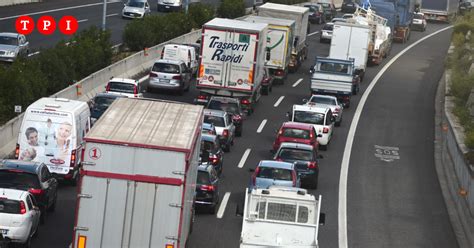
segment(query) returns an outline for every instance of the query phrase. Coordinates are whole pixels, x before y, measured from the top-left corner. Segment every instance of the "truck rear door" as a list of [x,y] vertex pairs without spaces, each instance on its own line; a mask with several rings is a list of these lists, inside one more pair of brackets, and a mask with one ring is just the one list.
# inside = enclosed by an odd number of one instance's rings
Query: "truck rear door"
[[286,67],[285,62],[286,57],[288,49],[287,50],[288,40],[288,35],[289,33],[288,28],[284,27],[274,26],[272,25],[267,34],[267,47],[270,51],[270,60],[266,61],[266,65],[271,67],[282,68]]

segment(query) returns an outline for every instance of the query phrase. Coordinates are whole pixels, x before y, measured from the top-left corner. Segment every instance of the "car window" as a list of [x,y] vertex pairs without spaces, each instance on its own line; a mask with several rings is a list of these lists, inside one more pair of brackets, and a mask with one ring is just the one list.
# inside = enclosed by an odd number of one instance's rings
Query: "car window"
[[334,26],[334,25],[329,24],[325,24],[323,27],[323,31],[324,30],[332,31]]
[[326,123],[326,125],[330,125],[332,122],[330,117],[332,117],[332,112],[329,110],[327,114]]
[[44,182],[51,179],[51,175],[47,167],[45,166],[43,166],[41,171],[42,175],[42,182]]
[[207,108],[209,109],[220,110],[228,112],[234,114],[238,114],[239,112],[239,108],[237,103],[233,102],[223,102],[215,100],[211,100],[208,105]]
[[6,170],[1,170],[0,173],[0,187],[6,188],[10,188],[23,189],[23,190],[33,188],[39,188],[39,183],[38,176],[35,174]]
[[311,124],[322,125],[324,124],[324,114],[322,113],[313,112],[305,111],[295,111],[294,113],[293,120],[294,122],[298,122]]
[[31,210],[33,207],[33,205],[31,201],[31,197],[28,195],[26,199],[27,205],[29,210]]
[[282,136],[285,137],[294,138],[305,139],[309,139],[310,137],[310,131],[308,130],[297,129],[291,128],[285,128],[282,133]]
[[144,6],[144,2],[134,1],[129,1],[128,4],[128,6],[132,7],[143,8]]
[[258,172],[257,177],[262,178],[266,178],[278,180],[282,180],[291,181],[292,179],[292,174],[291,170],[278,168],[266,167],[260,167],[259,171]]
[[162,63],[155,63],[152,69],[153,72],[170,73],[179,74],[180,72],[180,70],[179,65],[174,64]]
[[134,85],[129,83],[115,82],[114,83],[113,81],[108,83],[108,91],[116,92],[129,93],[134,93]]
[[215,149],[215,143],[214,143],[210,141],[203,141],[201,144],[201,149],[206,151],[211,152]]
[[19,201],[2,198],[0,198],[0,213],[13,214],[19,214],[20,212],[20,203]]
[[111,105],[116,98],[106,97],[96,97],[94,100],[94,104],[97,104],[95,105],[106,107]]
[[226,126],[231,124],[232,123],[231,116],[232,115],[226,115]]
[[221,127],[225,127],[225,125],[224,118],[222,117],[206,115],[205,117],[204,115],[204,122],[207,123],[214,124],[214,126]]
[[208,172],[204,171],[198,171],[197,180],[197,184],[209,184],[210,182],[210,178]]
[[313,96],[310,100],[310,102],[315,103],[325,104],[332,105],[337,105],[336,100],[334,98],[322,97],[317,96]]
[[292,149],[286,148],[282,148],[284,149],[281,149],[278,155],[278,157],[284,160],[294,160],[309,161],[313,161],[313,154],[311,150]]
[[329,62],[321,62],[319,68],[320,71],[323,72],[331,72],[342,73],[347,74],[349,69],[349,65],[345,64],[337,64]]
[[18,39],[15,37],[0,36],[0,44],[8,45],[12,45],[17,46],[18,44]]

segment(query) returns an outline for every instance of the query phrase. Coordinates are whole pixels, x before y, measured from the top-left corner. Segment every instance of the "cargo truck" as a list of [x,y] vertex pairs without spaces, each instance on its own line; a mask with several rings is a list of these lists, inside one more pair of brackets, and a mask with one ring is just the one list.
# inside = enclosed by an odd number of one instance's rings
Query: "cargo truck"
[[293,36],[295,28],[295,21],[268,17],[256,16],[249,16],[244,19],[244,21],[256,23],[263,23],[268,24],[268,29],[267,38],[265,67],[269,69],[270,74],[274,79],[276,81],[283,83],[287,76],[288,72],[288,66],[290,61]]
[[295,21],[295,30],[292,44],[291,59],[290,57],[289,68],[290,72],[295,72],[306,58],[307,58],[308,54],[308,48],[306,42],[306,37],[308,32],[309,26],[308,22],[309,14],[309,8],[305,7],[287,5],[270,3],[266,3],[258,7],[257,15],[259,16],[293,20]]
[[413,19],[413,14],[415,10],[415,6],[416,0],[386,0],[389,2],[393,3],[397,14],[396,15],[397,17],[393,31],[393,40],[404,43],[409,39],[411,29],[410,29]]
[[129,247],[180,248],[185,247],[192,225],[194,213],[194,201],[200,145],[201,127],[203,119],[203,106],[144,99],[121,98],[116,100],[96,123],[85,138],[84,156],[78,192],[72,248],[118,247]]
[[243,108],[249,115],[253,112],[255,104],[261,96],[261,84],[264,77],[265,70],[266,46],[266,38],[268,25],[263,23],[252,23],[244,21],[219,18],[216,18],[203,25],[202,31],[201,52],[201,58],[198,75],[197,84],[197,88],[200,92],[196,102],[205,103],[212,95],[232,97],[240,99]]
[[319,248],[318,237],[319,226],[324,224],[325,220],[325,214],[321,212],[321,194],[317,198],[313,195],[309,194],[305,189],[284,187],[280,186],[272,186],[268,189],[260,189],[246,190],[245,200],[243,212],[237,211],[243,217],[240,244],[240,248],[261,247],[294,247]]
[[440,21],[447,22],[454,16],[456,16],[459,6],[459,0],[421,0],[421,6],[420,11],[425,14],[426,19],[429,21]]

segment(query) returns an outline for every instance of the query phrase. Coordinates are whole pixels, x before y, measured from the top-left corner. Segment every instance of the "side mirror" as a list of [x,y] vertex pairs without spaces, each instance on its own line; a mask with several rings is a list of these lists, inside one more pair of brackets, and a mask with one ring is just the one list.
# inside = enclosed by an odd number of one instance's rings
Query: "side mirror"
[[325,225],[325,217],[326,217],[325,213],[320,213],[319,224],[320,225],[322,226]]

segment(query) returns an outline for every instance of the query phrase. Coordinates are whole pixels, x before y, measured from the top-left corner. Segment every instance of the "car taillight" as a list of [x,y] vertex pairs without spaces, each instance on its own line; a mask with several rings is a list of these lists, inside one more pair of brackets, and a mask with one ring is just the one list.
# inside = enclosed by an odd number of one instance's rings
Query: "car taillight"
[[213,156],[210,156],[211,163],[214,165],[215,165],[219,162],[219,158],[215,155],[211,155]]
[[199,188],[204,191],[209,191],[211,192],[215,190],[215,187],[212,185],[203,185]]
[[329,132],[329,128],[325,127],[323,129],[323,133],[328,133]]
[[283,134],[283,129],[280,129],[278,133],[278,136]]
[[249,100],[244,98],[245,99],[241,99],[241,104],[248,105],[250,104],[250,101]]
[[34,195],[39,195],[43,194],[44,191],[41,189],[37,189],[31,188],[27,191]]
[[19,158],[19,154],[20,148],[19,144],[16,144],[15,155],[15,159],[18,159]]
[[75,167],[76,159],[76,150],[74,150],[71,152],[71,156],[70,165],[71,167]]
[[297,175],[295,171],[293,169],[292,173],[292,177],[293,187],[296,187],[296,181]]
[[24,201],[20,201],[20,214],[25,214],[26,212],[25,202]]
[[106,89],[107,92],[110,91],[110,84],[107,84]]
[[255,187],[256,184],[256,178],[259,172],[260,168],[261,167],[257,167],[252,177],[252,182]]
[[283,76],[284,75],[284,71],[282,70],[276,70],[275,73],[275,75],[279,76]]
[[136,85],[134,85],[134,90],[133,88],[134,93],[134,97],[137,97],[138,95],[138,86]]
[[311,140],[314,136],[314,135],[310,130],[310,138]]
[[177,76],[173,76],[172,79],[179,80],[183,79],[182,78],[181,75],[175,75]]
[[336,112],[336,114],[340,112],[340,108],[338,107],[336,107],[334,111],[335,114]]
[[156,73],[150,72],[149,75],[150,79],[152,77],[157,77],[158,75]]
[[174,245],[172,244],[167,244],[166,243],[165,248],[174,248]]
[[228,137],[229,135],[229,131],[226,129],[224,129],[223,132],[223,134],[222,134],[224,137]]
[[240,121],[242,118],[240,115],[236,114],[232,116],[232,119],[236,121]]
[[207,96],[203,95],[199,95],[198,98],[198,99],[203,100],[207,100]]
[[317,167],[317,163],[313,161],[314,162],[308,162],[307,167],[307,168],[312,169],[318,168]]
[[164,55],[164,49],[166,48],[163,48],[161,52],[161,54],[160,58],[163,59]]

